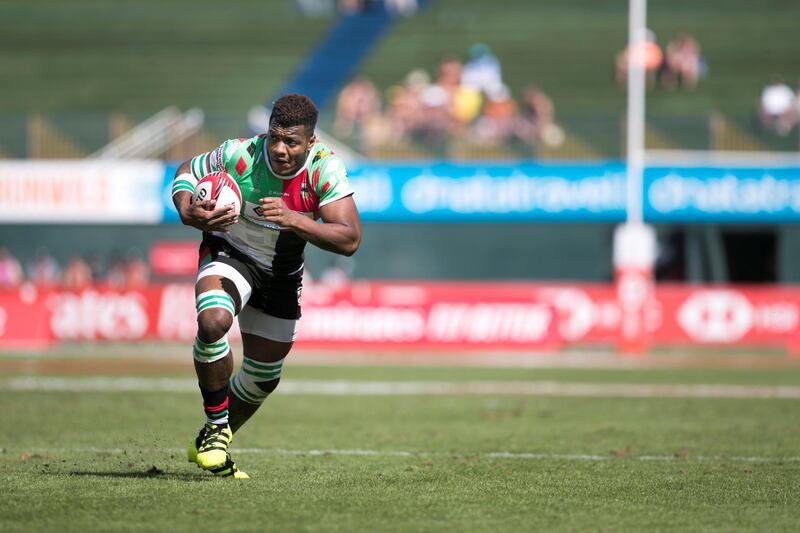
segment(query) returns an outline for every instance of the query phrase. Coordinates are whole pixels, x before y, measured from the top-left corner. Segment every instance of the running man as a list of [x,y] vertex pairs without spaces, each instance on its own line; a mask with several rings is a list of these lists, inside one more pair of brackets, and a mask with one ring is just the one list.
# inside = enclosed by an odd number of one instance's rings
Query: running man
[[[195,289],[198,329],[192,351],[207,421],[188,448],[188,460],[220,477],[249,478],[235,464],[227,450],[235,432],[247,421],[278,385],[283,363],[293,344],[299,317],[305,242],[338,254],[351,256],[361,244],[361,224],[343,163],[325,146],[316,140],[314,133],[318,112],[310,98],[292,93],[276,100],[270,117],[268,133],[251,138],[228,140],[211,152],[201,154],[178,166],[172,189],[173,200],[183,223],[203,231]],[[213,200],[192,204],[192,194],[199,179],[214,171],[226,171],[239,185],[243,199],[240,214],[229,207],[216,208]],[[237,316],[243,340],[242,367],[232,379],[233,356],[226,336]]]

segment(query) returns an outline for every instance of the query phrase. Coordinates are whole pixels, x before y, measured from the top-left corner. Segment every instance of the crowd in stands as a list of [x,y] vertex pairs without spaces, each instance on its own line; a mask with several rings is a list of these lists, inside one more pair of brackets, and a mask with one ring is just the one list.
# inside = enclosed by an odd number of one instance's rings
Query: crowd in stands
[[[681,89],[691,91],[697,87],[699,80],[707,75],[708,69],[705,61],[701,53],[701,48],[697,40],[692,36],[686,33],[680,33],[667,43],[663,49],[657,42],[655,32],[647,30],[646,37],[637,56],[641,58],[641,63],[645,71],[645,77],[648,88],[659,86],[667,90]],[[617,54],[615,62],[615,78],[617,85],[621,88],[625,88],[627,83],[629,46],[627,46]]]
[[452,139],[467,139],[485,146],[499,145],[510,140],[517,140],[529,145],[540,143],[559,144],[563,136],[555,121],[555,110],[552,100],[542,89],[534,85],[524,87],[518,102],[503,80],[500,62],[487,45],[479,43],[470,47],[468,60],[464,63],[459,57],[446,57],[440,63],[434,77],[423,69],[414,69],[399,83],[391,87],[382,95],[373,82],[363,75],[344,86],[338,97],[334,127],[334,133],[342,139],[355,140],[365,149],[389,145],[395,146],[417,141],[423,144],[434,144]]
[[[667,90],[683,89],[691,92],[697,87],[699,80],[707,75],[708,67],[702,55],[699,43],[693,36],[685,33],[678,34],[663,48],[657,43],[655,33],[649,29],[639,54],[644,68],[647,87],[654,88],[658,86]],[[769,82],[765,84],[758,99],[756,115],[760,126],[763,130],[786,136],[800,124],[800,89],[793,90],[780,75],[775,75]],[[629,50],[627,46],[615,56],[615,81],[620,88],[625,88],[627,83]]]
[[106,268],[100,256],[92,256],[88,261],[79,255],[74,255],[62,266],[43,248],[38,249],[33,259],[24,266],[5,248],[0,248],[0,290],[16,288],[27,282],[42,287],[58,287],[74,290],[85,288],[94,284],[101,284],[116,289],[143,287],[150,281],[150,271],[147,263],[134,252],[127,256],[117,255],[111,258]]

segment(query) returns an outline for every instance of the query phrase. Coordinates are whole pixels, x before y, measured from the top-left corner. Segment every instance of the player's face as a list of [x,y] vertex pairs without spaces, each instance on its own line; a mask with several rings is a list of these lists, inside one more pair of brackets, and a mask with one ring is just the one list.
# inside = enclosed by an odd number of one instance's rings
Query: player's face
[[309,135],[304,125],[294,126],[283,128],[272,124],[267,133],[267,148],[270,164],[273,170],[280,175],[290,175],[295,173],[303,166],[314,141],[313,135]]

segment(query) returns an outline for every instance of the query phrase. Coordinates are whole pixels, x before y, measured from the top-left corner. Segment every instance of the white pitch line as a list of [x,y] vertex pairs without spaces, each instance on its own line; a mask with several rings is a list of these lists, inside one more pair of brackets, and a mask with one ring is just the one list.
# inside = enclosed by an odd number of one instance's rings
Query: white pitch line
[[[278,455],[304,457],[326,457],[330,456],[361,457],[441,458],[478,458],[502,460],[531,460],[535,461],[554,460],[596,462],[618,460],[631,460],[645,462],[723,462],[776,463],[800,462],[800,456],[773,457],[755,456],[628,455],[572,454],[498,451],[492,452],[446,452],[356,449],[322,449],[294,450],[279,448],[231,448],[232,453],[239,455]],[[102,455],[116,455],[144,453],[172,454],[185,452],[185,448],[90,448],[37,448],[14,450],[18,452],[25,452],[33,454],[50,455],[73,453],[86,453]]]
[[[459,395],[478,396],[519,395],[589,397],[624,397],[647,398],[653,397],[696,398],[787,399],[800,399],[800,386],[724,385],[699,384],[695,385],[667,384],[619,384],[573,383],[542,381],[486,381],[464,382],[407,381],[287,380],[281,383],[279,390],[282,395],[363,396]],[[0,382],[0,390],[50,392],[152,392],[197,393],[197,382],[192,379],[124,377],[90,377],[70,378],[34,376],[10,378]]]

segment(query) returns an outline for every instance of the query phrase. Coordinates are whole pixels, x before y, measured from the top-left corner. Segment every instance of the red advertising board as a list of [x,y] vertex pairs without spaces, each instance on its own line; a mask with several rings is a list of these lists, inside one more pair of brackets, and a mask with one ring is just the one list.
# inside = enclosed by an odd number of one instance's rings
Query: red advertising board
[[31,285],[26,285],[21,290],[5,291],[0,291],[0,348],[7,349],[38,349],[48,346],[55,340],[50,327],[50,320],[51,312],[47,305],[47,296]]
[[[609,284],[478,283],[392,283],[367,282],[336,286],[314,284],[303,288],[303,312],[298,335],[298,346],[331,348],[462,350],[553,350],[565,345],[617,345],[623,317],[615,288]],[[164,284],[136,290],[116,290],[99,286],[78,292],[32,288],[0,292],[0,349],[37,348],[57,341],[122,341],[155,340],[191,342],[196,332],[193,285],[189,284]],[[659,285],[643,316],[653,345],[784,346],[795,352],[800,348],[800,287],[712,287],[677,285]]]
[[198,244],[194,242],[178,241],[161,241],[156,243],[150,248],[149,255],[149,263],[154,274],[159,275],[192,275],[197,271],[198,253]]

